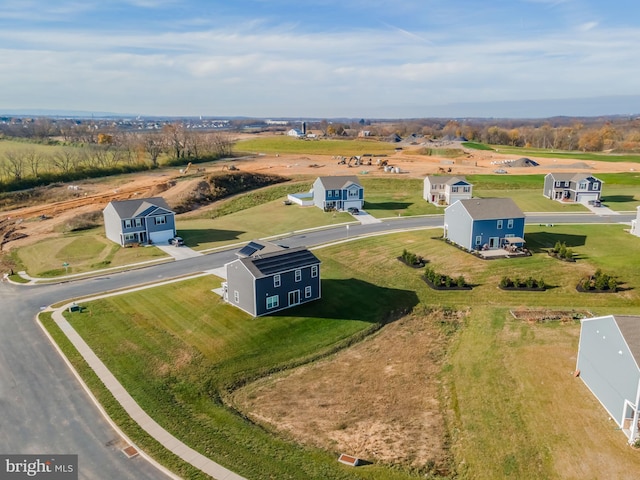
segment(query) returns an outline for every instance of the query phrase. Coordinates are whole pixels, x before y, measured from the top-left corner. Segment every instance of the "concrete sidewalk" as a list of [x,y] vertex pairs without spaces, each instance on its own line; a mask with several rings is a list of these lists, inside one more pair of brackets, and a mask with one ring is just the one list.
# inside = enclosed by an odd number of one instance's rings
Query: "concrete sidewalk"
[[[152,437],[162,444],[165,448],[200,470],[218,480],[246,480],[246,479],[211,460],[188,446],[172,435],[150,417],[136,402],[77,332],[64,317],[63,313],[72,304],[70,303],[53,311],[52,318],[104,384],[133,420]],[[155,287],[163,283],[171,283],[180,280],[172,280],[167,282],[133,289],[138,290]],[[86,302],[113,295],[108,294],[82,300]],[[80,377],[74,369],[76,376]],[[136,450],[141,450],[136,446]]]

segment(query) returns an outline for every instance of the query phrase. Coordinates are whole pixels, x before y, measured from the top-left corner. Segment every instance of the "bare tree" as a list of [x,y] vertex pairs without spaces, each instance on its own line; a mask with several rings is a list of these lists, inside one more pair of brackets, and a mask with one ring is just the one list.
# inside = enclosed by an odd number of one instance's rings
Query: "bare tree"
[[22,180],[24,172],[25,166],[25,159],[22,151],[6,151],[4,155],[5,160],[4,165],[5,174],[12,179],[16,181]]
[[43,155],[34,149],[32,148],[28,148],[23,151],[25,159],[30,171],[31,176],[38,179],[40,166],[43,160]]
[[70,148],[64,148],[57,151],[52,157],[52,163],[61,173],[66,174],[72,171],[77,169],[80,159],[76,149]]
[[141,138],[141,143],[145,151],[148,155],[153,167],[158,167],[158,162],[159,157],[165,150],[165,144],[163,136],[159,134],[155,133],[149,133],[147,134],[143,134]]

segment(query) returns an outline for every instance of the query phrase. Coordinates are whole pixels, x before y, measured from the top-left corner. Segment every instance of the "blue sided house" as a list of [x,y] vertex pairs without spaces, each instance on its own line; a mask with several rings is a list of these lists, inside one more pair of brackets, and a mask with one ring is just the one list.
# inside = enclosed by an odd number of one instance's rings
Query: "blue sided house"
[[487,250],[522,247],[524,243],[524,235],[525,215],[511,198],[493,198],[483,199],[475,198],[458,200],[445,209],[444,224],[444,238],[468,250]]
[[627,437],[629,443],[634,443],[639,436],[638,431],[640,416],[640,316],[607,315],[581,320],[581,327],[576,372],[597,399]]
[[130,244],[167,244],[168,240],[176,236],[175,212],[171,210],[165,200],[161,197],[153,197],[119,201],[110,201],[103,211],[106,235],[111,240],[123,246]]
[[252,241],[236,253],[238,258],[226,264],[226,281],[222,285],[224,300],[255,317],[273,313],[321,298],[320,267],[320,260],[305,247],[286,248],[266,241]]
[[343,211],[352,208],[362,209],[364,204],[364,189],[356,176],[335,176],[319,177],[314,181],[312,190],[313,194],[313,204],[318,207],[326,211],[331,210],[338,210]]

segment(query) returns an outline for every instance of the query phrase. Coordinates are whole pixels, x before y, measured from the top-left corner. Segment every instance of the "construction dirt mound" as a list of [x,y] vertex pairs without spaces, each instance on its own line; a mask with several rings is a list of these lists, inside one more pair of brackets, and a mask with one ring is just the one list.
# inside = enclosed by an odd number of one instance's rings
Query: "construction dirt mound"
[[517,168],[522,167],[536,167],[540,164],[535,161],[525,157],[521,157],[521,158],[514,160],[511,161],[505,164],[506,166],[511,167]]

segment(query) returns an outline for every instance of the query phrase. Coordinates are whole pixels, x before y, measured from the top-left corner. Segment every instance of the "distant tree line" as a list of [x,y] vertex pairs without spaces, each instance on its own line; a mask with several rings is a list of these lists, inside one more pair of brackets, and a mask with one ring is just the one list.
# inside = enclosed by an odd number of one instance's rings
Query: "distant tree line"
[[[57,148],[49,153],[34,146],[6,150],[0,153],[0,191],[9,191],[61,181],[69,181],[111,174],[144,170],[158,167],[161,159],[168,165],[207,161],[231,155],[234,142],[229,132],[213,131],[206,132],[189,130],[179,123],[165,125],[159,131],[141,132],[122,131],[115,128],[95,128],[90,124],[74,129],[74,135],[34,137],[39,143],[58,144]],[[47,128],[49,124],[44,118],[43,123],[39,128],[33,128],[34,132],[52,134]]]
[[605,118],[580,118],[562,117],[544,120],[480,119],[458,120],[421,119],[398,121],[375,121],[331,122],[324,120],[310,124],[311,128],[317,129],[327,136],[357,136],[361,130],[367,130],[371,137],[384,138],[395,135],[405,138],[412,134],[418,134],[433,140],[448,138],[461,138],[486,144],[585,152],[640,152],[640,118],[618,117],[614,116]]

